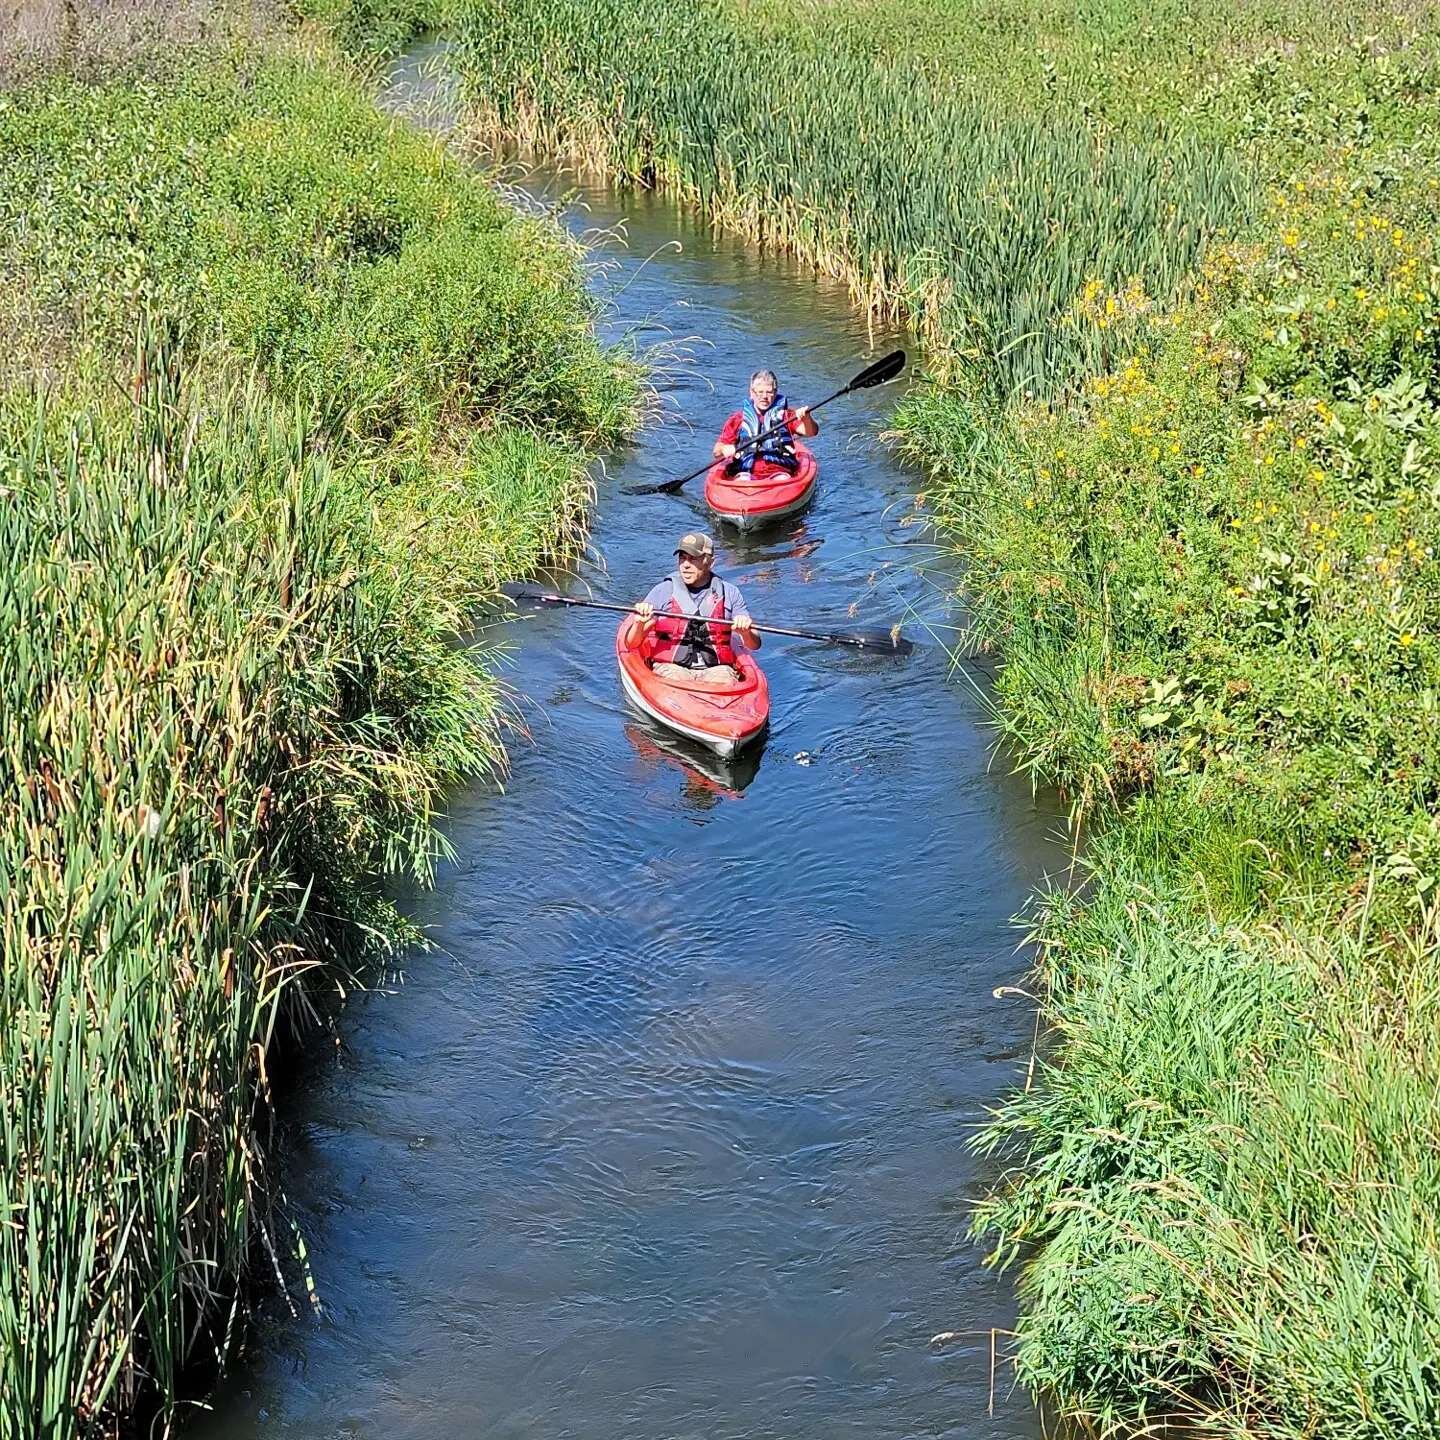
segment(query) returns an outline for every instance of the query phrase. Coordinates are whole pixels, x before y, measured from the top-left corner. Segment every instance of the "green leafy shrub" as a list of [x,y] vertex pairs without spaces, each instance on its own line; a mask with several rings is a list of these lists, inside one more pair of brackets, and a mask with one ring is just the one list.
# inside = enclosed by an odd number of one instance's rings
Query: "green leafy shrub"
[[298,15],[322,23],[338,45],[348,54],[357,58],[382,58],[396,54],[418,35],[435,28],[443,21],[447,0],[289,0]]
[[25,277],[29,305],[57,316],[81,312],[83,324],[118,345],[141,302],[192,315],[200,339],[214,338],[287,391],[313,394],[360,437],[384,440],[403,434],[429,445],[447,425],[510,422],[588,436],[615,433],[628,419],[632,384],[587,338],[592,308],[579,283],[576,256],[554,230],[515,214],[433,142],[384,118],[342,65],[284,53],[260,59],[244,52],[228,61],[187,64],[160,84],[83,86],[60,77],[40,82],[0,108],[0,215],[10,222],[10,270]]
[[459,638],[498,581],[571,553],[583,528],[589,446],[630,423],[635,368],[596,349],[575,250],[555,229],[517,217],[435,144],[378,115],[356,71],[313,38],[183,57],[92,85],[51,73],[0,96],[0,535],[6,547],[0,606],[11,642],[0,651],[0,946],[0,1207],[0,1438],[111,1433],[141,1404],[172,1420],[181,1368],[197,1353],[225,1354],[252,1244],[272,1220],[258,1122],[275,1034],[307,1018],[368,950],[416,938],[382,893],[385,876],[427,877],[443,847],[437,817],[447,787],[500,764],[494,685]]

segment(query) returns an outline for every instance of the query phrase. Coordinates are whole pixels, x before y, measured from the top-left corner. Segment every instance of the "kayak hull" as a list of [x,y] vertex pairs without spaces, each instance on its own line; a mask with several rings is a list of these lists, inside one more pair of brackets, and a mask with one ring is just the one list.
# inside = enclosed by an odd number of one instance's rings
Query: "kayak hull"
[[768,682],[750,652],[738,648],[736,665],[741,677],[737,683],[723,687],[665,680],[655,675],[649,661],[655,645],[637,621],[628,618],[620,625],[616,638],[616,655],[622,686],[628,699],[638,710],[673,731],[703,745],[722,758],[730,758],[759,738],[769,720]]
[[726,476],[724,462],[717,462],[707,473],[704,492],[706,501],[716,519],[743,532],[754,530],[796,514],[809,504],[815,492],[819,472],[818,461],[808,447],[796,442],[795,451],[799,464],[795,475],[781,474],[757,481],[744,474]]

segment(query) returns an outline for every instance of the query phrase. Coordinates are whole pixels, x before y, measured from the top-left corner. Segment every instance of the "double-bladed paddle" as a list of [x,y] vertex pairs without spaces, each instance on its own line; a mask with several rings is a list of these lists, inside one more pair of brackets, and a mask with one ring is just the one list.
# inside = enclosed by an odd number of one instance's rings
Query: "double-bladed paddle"
[[[913,650],[913,643],[901,635],[899,625],[886,629],[869,629],[847,632],[821,632],[752,622],[755,631],[866,649],[892,655],[907,655]],[[635,607],[530,590],[519,584],[501,585],[501,592],[512,600],[539,605],[554,605],[595,609],[624,614],[636,614]],[[730,626],[734,621],[719,620],[706,623]]]
[[[900,374],[907,362],[904,350],[895,350],[865,368],[840,390],[807,408],[811,413],[854,391],[877,386],[892,381]],[[703,466],[687,475],[655,485],[639,485],[622,487],[621,493],[628,495],[675,494],[689,481],[707,472],[717,461],[713,458]],[[785,427],[782,422],[766,429],[736,449],[736,457],[759,445],[766,438]]]

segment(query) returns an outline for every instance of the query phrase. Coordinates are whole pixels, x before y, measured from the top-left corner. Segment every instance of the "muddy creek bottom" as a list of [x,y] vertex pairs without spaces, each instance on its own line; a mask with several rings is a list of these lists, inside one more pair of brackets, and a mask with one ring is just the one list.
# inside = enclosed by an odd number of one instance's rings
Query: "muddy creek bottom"
[[[286,1119],[295,1133],[283,1180],[310,1250],[322,1313],[274,1317],[194,1433],[208,1436],[547,1437],[642,1440],[1035,1435],[1040,1423],[1002,1365],[992,1372],[992,1332],[1013,1322],[1011,1283],[987,1272],[966,1233],[967,1203],[991,1177],[965,1148],[975,1123],[1022,1073],[1035,1022],[1024,998],[993,994],[1022,977],[1013,917],[1049,862],[1056,819],[992,758],[980,708],[932,645],[901,661],[773,639],[761,653],[775,699],[770,732],[757,758],[726,768],[625,710],[612,655],[615,616],[559,611],[516,621],[508,673],[533,735],[515,742],[511,780],[457,797],[448,831],[459,859],[408,905],[440,949],[407,959],[403,984],[353,999],[342,1021],[343,1048],[303,1079]],[[606,336],[670,341],[687,359],[659,371],[668,419],[610,462],[597,508],[593,562],[567,582],[579,592],[629,601],[669,569],[676,536],[708,521],[698,482],[677,498],[620,497],[619,484],[656,481],[694,468],[757,365],[772,365],[796,403],[831,391],[896,336],[870,338],[840,290],[723,238],[656,198],[584,189],[565,217],[576,231],[625,225],[628,247],[608,249]],[[756,618],[839,629],[854,602],[864,623],[944,618],[943,583],[897,518],[916,486],[871,438],[896,400],[891,389],[850,398],[822,416],[820,493],[809,512],[767,536],[718,535],[718,571],[741,584]]]

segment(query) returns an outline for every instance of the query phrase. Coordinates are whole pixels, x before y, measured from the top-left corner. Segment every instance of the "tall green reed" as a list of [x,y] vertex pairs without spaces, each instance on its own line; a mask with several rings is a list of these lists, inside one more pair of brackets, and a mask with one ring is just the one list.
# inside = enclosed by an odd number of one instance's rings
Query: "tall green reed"
[[255,381],[196,393],[170,344],[152,336],[142,350],[136,403],[58,414],[13,396],[2,412],[7,435],[0,616],[11,639],[0,656],[5,797],[0,803],[0,927],[5,953],[0,1054],[0,1202],[11,1222],[0,1228],[0,1436],[83,1434],[100,1415],[126,1410],[147,1388],[172,1401],[181,1367],[199,1350],[224,1351],[228,1307],[265,1208],[264,1162],[254,1126],[271,1041],[369,945],[409,934],[376,886],[385,873],[428,874],[439,851],[436,814],[448,784],[499,763],[492,684],[452,640],[463,588],[479,585],[448,570],[418,577],[381,531],[361,473],[330,460],[313,408],[271,400]]
[[[501,765],[497,684],[457,639],[498,581],[575,551],[589,497],[586,443],[622,431],[635,410],[634,368],[595,347],[576,253],[554,226],[520,218],[438,146],[379,114],[356,72],[309,32],[303,42],[190,53],[90,85],[66,75],[35,75],[0,100],[0,537],[8,561],[0,578],[0,757],[8,779],[0,789],[0,1207],[0,1437],[105,1432],[151,1401],[172,1421],[183,1367],[229,1348],[246,1266],[274,1196],[258,1131],[275,1037],[305,1023],[364,951],[414,937],[381,890],[385,875],[427,876],[445,844],[435,822],[448,786]],[[125,333],[142,307],[176,319],[145,324],[139,353],[127,363]]]
[[1090,281],[1120,290],[1137,278],[1150,295],[1167,295],[1191,268],[1206,234],[1245,212],[1249,183],[1222,151],[1182,133],[1147,141],[1096,134],[1074,115],[1029,113],[958,93],[945,76],[827,40],[826,29],[753,25],[739,8],[714,3],[678,8],[653,1],[465,0],[452,14],[459,65],[486,126],[615,177],[670,188],[760,241],[785,247],[849,283],[857,298],[880,313],[909,319],[927,337],[939,362],[972,367],[1002,394],[1027,389],[1047,392],[1104,363],[1121,331],[1067,323]]
[[[1057,1043],[1039,1062],[1033,1084],[1007,1101],[981,1139],[985,1150],[1006,1152],[1014,1168],[976,1211],[976,1228],[994,1240],[998,1262],[1026,1253],[1018,1354],[1020,1377],[1108,1433],[1168,1415],[1199,1419],[1204,1432],[1256,1437],[1349,1436],[1388,1440],[1433,1433],[1440,1417],[1434,1357],[1440,1349],[1440,1253],[1433,1213],[1440,1188],[1440,1080],[1435,1061],[1437,934],[1433,913],[1401,944],[1368,930],[1363,899],[1345,912],[1322,889],[1293,892],[1284,918],[1245,904],[1220,873],[1235,848],[1229,825],[1172,802],[1146,801],[1128,823],[1091,848],[1087,897],[1052,895],[1036,917],[1045,1014]],[[1179,852],[1219,861],[1187,871],[1173,862]]]

